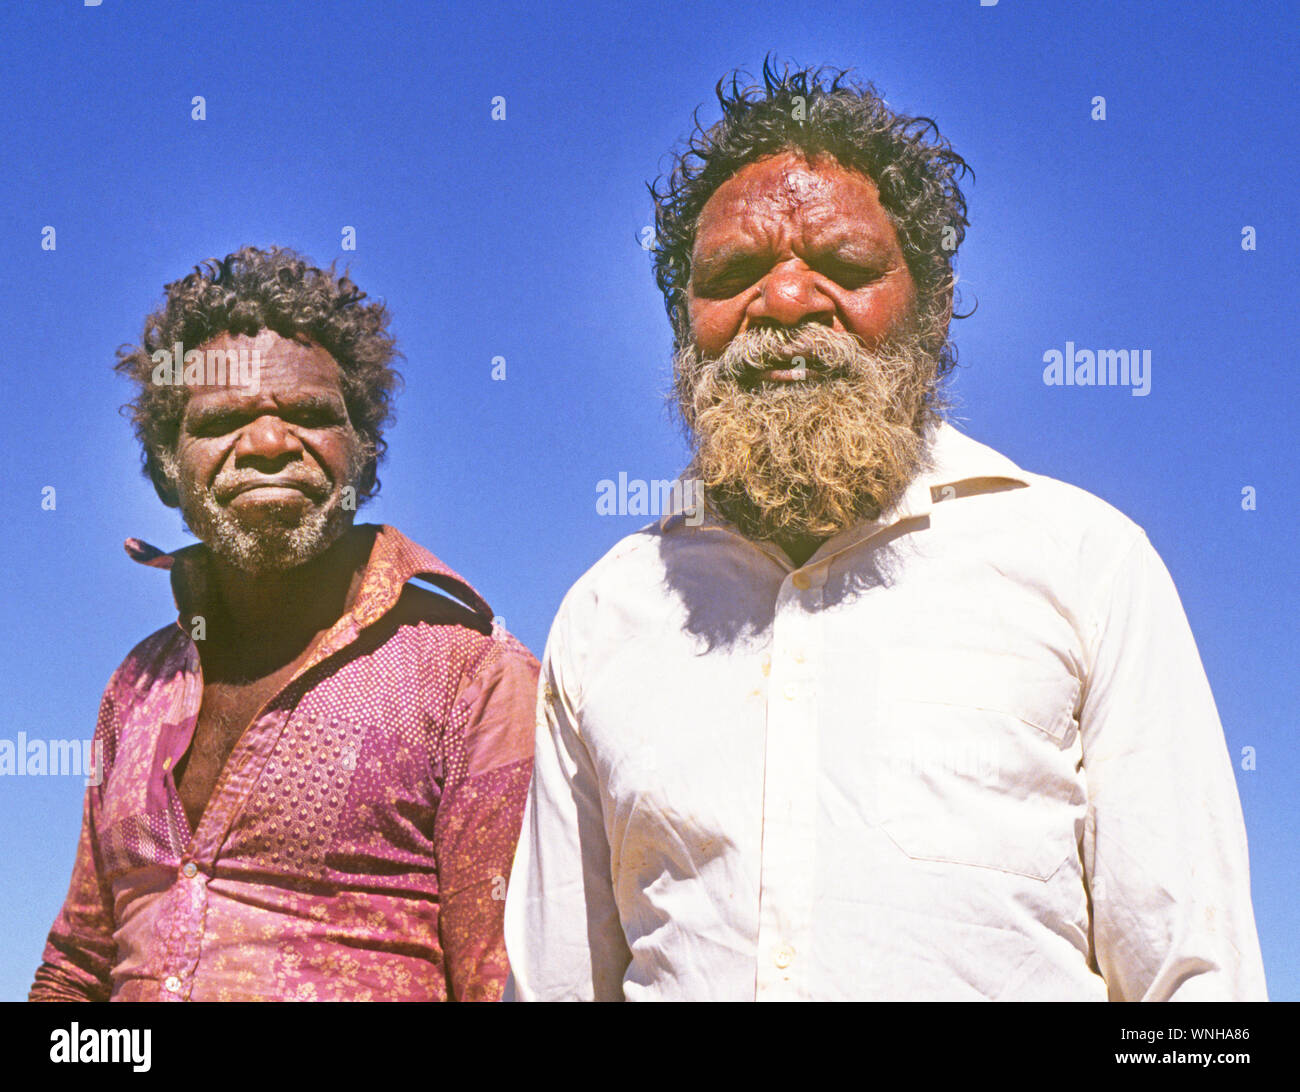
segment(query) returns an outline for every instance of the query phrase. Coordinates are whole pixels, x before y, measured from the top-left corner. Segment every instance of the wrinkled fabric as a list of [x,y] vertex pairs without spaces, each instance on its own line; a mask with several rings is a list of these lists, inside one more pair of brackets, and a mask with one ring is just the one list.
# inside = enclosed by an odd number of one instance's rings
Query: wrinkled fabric
[[1093,495],[1029,472],[944,423],[929,437],[930,460],[892,511],[827,540],[802,567],[712,515],[678,510],[621,542],[570,590],[554,623],[543,660],[534,778],[506,905],[506,937],[513,971],[507,999],[874,1000],[1062,1000],[1265,999],[1265,983],[1250,898],[1246,836],[1232,768],[1210,689],[1172,580],[1141,529]]
[[[492,621],[492,610],[462,578],[393,528],[354,528],[375,538],[355,603],[316,646],[307,662],[248,726],[231,754],[196,830],[190,828],[172,773],[192,739],[203,691],[199,653],[186,622],[203,608],[206,549],[200,545],[169,555],[130,539],[127,550],[142,563],[169,569],[182,619],[138,644],[114,674],[102,698],[95,737],[103,746],[103,782],[87,789],[81,835],[68,897],[52,929],[30,996],[34,1000],[499,1000],[508,970],[502,935],[505,886],[530,776],[537,665],[529,651]],[[408,582],[419,578],[461,601]]]

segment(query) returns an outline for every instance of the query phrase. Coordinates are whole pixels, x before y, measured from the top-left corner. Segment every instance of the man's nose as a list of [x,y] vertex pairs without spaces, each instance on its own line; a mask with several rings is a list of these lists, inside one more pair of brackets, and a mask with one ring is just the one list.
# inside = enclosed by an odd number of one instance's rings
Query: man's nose
[[828,325],[834,323],[835,303],[818,287],[816,273],[798,259],[775,266],[769,270],[748,310],[747,316],[751,325],[777,324],[792,327],[804,322],[818,322]]
[[300,456],[303,451],[302,443],[281,418],[267,414],[256,419],[243,428],[235,449],[236,460],[265,460],[282,463]]

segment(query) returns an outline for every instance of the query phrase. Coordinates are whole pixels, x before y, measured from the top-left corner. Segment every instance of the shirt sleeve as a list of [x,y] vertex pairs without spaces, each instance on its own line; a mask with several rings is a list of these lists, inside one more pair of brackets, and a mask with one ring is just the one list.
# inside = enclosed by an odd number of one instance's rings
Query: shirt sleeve
[[107,1001],[111,993],[111,972],[116,959],[112,891],[104,876],[98,833],[103,786],[111,762],[118,729],[117,707],[114,697],[118,677],[115,673],[102,698],[92,748],[94,763],[84,799],[82,824],[71,880],[65,901],[51,929],[29,995],[29,1001]]
[[506,993],[506,1000],[623,1001],[623,978],[631,959],[615,899],[611,876],[611,854],[605,830],[600,788],[592,757],[579,731],[578,700],[566,663],[568,643],[562,614],[552,631],[544,657],[537,701],[534,775],[507,897],[506,932],[512,972]]
[[439,928],[449,1000],[500,1001],[509,969],[503,932],[503,915],[507,879],[520,828],[532,766],[532,715],[538,668],[535,658],[512,639],[490,652],[488,661],[465,687],[453,708],[443,788],[435,824],[435,843],[439,874],[440,909]]
[[1091,668],[1080,716],[1089,803],[1084,832],[1084,857],[1092,906],[1093,952],[1111,1000],[1266,1000],[1265,980],[1251,902],[1246,834],[1232,767],[1214,700],[1172,578],[1144,534],[1139,532],[1101,597],[1108,602],[1093,622]]

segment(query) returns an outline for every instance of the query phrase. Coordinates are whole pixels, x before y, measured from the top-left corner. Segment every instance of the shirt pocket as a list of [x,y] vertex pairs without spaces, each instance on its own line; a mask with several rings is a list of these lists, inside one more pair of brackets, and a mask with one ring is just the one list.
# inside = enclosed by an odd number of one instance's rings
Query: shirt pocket
[[1082,823],[1086,799],[1079,768],[1076,710],[1081,684],[1061,663],[985,653],[948,651],[887,655],[881,675],[882,715],[874,733],[872,809],[883,832],[911,859],[980,867],[1046,881],[1077,851],[1078,826]]

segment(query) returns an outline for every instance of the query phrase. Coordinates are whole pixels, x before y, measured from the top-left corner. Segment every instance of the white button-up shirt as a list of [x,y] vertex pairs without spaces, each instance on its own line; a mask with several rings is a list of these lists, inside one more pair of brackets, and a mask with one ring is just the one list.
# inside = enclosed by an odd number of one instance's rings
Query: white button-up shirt
[[623,540],[567,594],[549,637],[541,677],[534,777],[507,895],[508,996],[520,999],[1265,999],[1265,983],[1250,899],[1246,837],[1232,769],[1210,690],[1172,580],[1141,529],[1092,494],[1029,472],[945,424],[933,433],[930,464],[891,512],[827,540],[802,567],[716,518],[678,512]]

